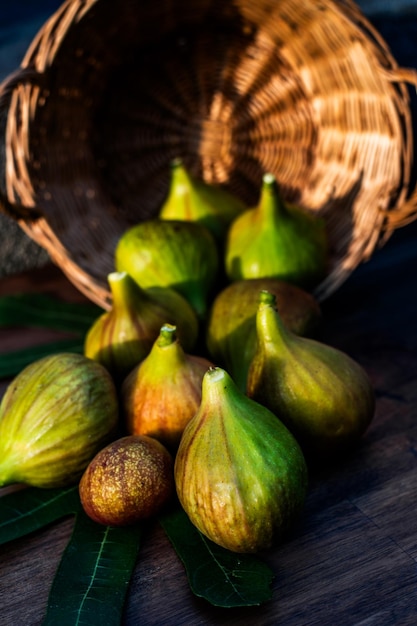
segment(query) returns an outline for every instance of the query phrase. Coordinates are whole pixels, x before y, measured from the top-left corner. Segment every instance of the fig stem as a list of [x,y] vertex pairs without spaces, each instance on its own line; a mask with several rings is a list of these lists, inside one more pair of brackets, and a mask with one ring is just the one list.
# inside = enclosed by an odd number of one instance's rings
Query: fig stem
[[[192,183],[189,175],[181,159],[174,159],[171,164],[171,171],[172,177],[170,198],[180,198],[184,202],[190,203],[189,197],[191,193]],[[192,219],[192,212],[190,208],[188,208],[189,219]]]
[[225,379],[226,377],[226,373],[222,368],[218,367],[210,367],[206,374],[207,378],[209,378],[211,382],[218,382]]
[[256,324],[258,336],[263,338],[264,342],[285,345],[287,336],[290,332],[285,326],[276,308],[276,303],[266,296],[270,292],[262,291],[260,297],[256,318]]
[[272,293],[267,290],[261,290],[259,294],[259,304],[263,304],[270,305],[276,307],[276,298],[275,294]]
[[[215,407],[221,398],[223,403],[227,397],[229,402],[234,397],[236,393],[239,393],[233,380],[230,376],[227,371],[217,366],[213,366],[208,369],[203,377],[202,386],[202,404],[207,402]],[[225,396],[225,392],[227,389],[227,396]]]
[[165,324],[161,327],[159,336],[157,342],[158,346],[162,348],[172,345],[177,339],[176,326],[169,324]]
[[126,306],[126,303],[130,301],[131,298],[132,288],[138,293],[142,291],[140,287],[133,280],[128,273],[124,271],[112,272],[107,277],[112,295],[113,302],[113,306],[117,307],[120,306]]
[[267,173],[263,175],[260,202],[258,207],[263,219],[269,223],[275,223],[278,217],[286,214],[286,208],[281,196],[275,176],[271,173]]
[[[209,368],[203,377],[201,393],[201,404],[204,405],[219,406],[219,402],[223,403],[228,397],[230,401],[230,392],[233,396],[235,386],[227,371],[218,366],[214,366]],[[224,395],[227,389],[228,394]]]
[[170,164],[172,170],[179,168],[183,166],[183,162],[181,158],[182,157],[177,157],[173,159]]

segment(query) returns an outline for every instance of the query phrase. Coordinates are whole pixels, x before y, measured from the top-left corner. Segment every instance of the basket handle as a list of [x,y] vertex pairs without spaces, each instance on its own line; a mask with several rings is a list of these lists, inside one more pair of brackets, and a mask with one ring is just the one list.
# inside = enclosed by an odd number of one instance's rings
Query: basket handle
[[11,201],[7,189],[7,129],[8,117],[13,96],[16,89],[21,86],[27,85],[41,88],[45,83],[45,76],[37,71],[31,66],[21,67],[6,78],[0,85],[0,211],[14,219],[24,218],[29,217],[33,218],[38,216],[33,207],[25,206],[19,202]]
[[[393,231],[410,223],[416,219],[417,215],[417,172],[415,172],[414,177],[412,181],[413,187],[408,196],[401,200],[398,205],[391,210],[387,211],[384,230],[386,235],[383,239],[387,239]],[[406,85],[415,89],[417,94],[417,70],[412,68],[405,68],[397,67],[385,71],[388,79],[394,83]],[[410,142],[409,150],[413,153],[414,147]],[[415,158],[415,154],[410,155]]]
[[[6,77],[0,85],[0,123],[4,123],[4,119],[7,115],[9,110],[12,97],[14,91],[18,86],[28,84],[35,86],[42,87],[45,83],[45,75],[36,71],[33,67],[29,66],[27,67],[21,67]],[[1,138],[3,142],[6,137],[3,136]]]

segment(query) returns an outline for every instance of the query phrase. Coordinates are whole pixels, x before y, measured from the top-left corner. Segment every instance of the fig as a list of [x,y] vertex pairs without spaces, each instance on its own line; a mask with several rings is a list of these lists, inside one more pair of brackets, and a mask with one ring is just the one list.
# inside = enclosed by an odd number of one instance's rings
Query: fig
[[56,488],[75,484],[94,455],[115,436],[119,417],[116,390],[111,376],[103,366],[79,354],[61,353],[42,358],[25,367],[7,387],[0,406],[0,486],[15,483],[21,483],[40,488]]
[[215,284],[219,268],[219,256],[215,240],[211,234],[201,223],[184,221],[151,219],[140,223],[127,230],[120,238],[115,251],[115,266],[118,271],[126,271],[142,288],[159,287],[168,287],[177,291],[186,298],[201,319],[207,311],[208,298]]
[[99,316],[87,333],[84,344],[84,355],[101,363],[107,368],[117,382],[121,382],[127,375],[149,352],[155,340],[158,336],[161,325],[167,322],[175,323],[184,346],[190,351],[196,343],[198,332],[198,319],[191,306],[180,294],[168,288],[151,288],[145,291],[125,272],[113,272],[107,276],[112,295],[112,308]]
[[267,408],[245,396],[237,387],[227,372],[218,366],[207,371],[203,379],[201,404],[198,411],[185,427],[177,453],[174,469],[175,483],[179,500],[192,523],[207,537],[218,545],[235,552],[254,552],[267,548],[284,536],[296,521],[303,508],[307,491],[307,466],[302,452],[297,442],[286,427]]
[[297,206],[284,203],[274,175],[268,172],[263,178],[259,202],[254,208],[249,209],[236,218],[231,225],[227,237],[225,257],[225,271],[230,280],[235,280],[268,277],[278,278],[310,290],[326,275],[328,259],[328,245],[326,227],[324,219]]
[[374,414],[375,402],[374,392],[368,375],[359,363],[340,350],[311,338],[300,337],[286,328],[276,307],[276,300],[272,293],[262,292],[260,298],[256,319],[258,343],[256,352],[249,368],[247,390],[248,396],[269,408],[288,427],[300,444],[309,461],[321,463],[346,452],[356,443],[371,423]]
[[166,324],[161,328],[159,337],[155,342],[150,353],[139,365],[135,367],[122,384],[121,399],[128,433],[149,435],[159,440],[170,450],[175,450],[178,446],[184,427],[197,411],[201,401],[201,387],[204,374],[213,364],[205,358],[188,354],[184,350],[178,339],[175,326]]
[[255,279],[234,281],[217,294],[210,309],[206,329],[206,344],[210,357],[219,365],[225,368],[242,391],[246,391],[247,373],[256,349],[257,338],[256,331],[256,316],[260,290],[268,290],[276,296],[282,320],[294,333],[306,336],[314,335],[318,329],[321,321],[321,308],[312,294],[296,286],[281,280],[272,278]]
[[160,209],[159,219],[194,221],[202,224],[211,232],[217,241],[223,241],[227,232],[229,225],[237,215],[243,212],[246,208],[244,203],[223,188],[209,184],[193,176],[186,168],[182,160],[178,158],[171,163],[171,180],[168,195]]
[[87,515],[94,521],[107,526],[128,526],[150,518],[158,513],[169,501],[175,493],[173,470],[173,458],[165,447],[158,441],[146,436],[125,436],[114,441],[97,453],[85,470],[79,483],[79,493],[82,506]]

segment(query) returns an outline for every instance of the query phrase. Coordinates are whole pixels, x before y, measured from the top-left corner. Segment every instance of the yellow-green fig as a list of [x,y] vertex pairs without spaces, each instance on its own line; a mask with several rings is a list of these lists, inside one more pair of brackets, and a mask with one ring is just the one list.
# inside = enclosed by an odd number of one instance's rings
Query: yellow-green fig
[[249,209],[235,219],[230,226],[226,243],[225,264],[226,273],[230,280],[235,280],[268,277],[278,278],[311,290],[325,277],[328,259],[328,245],[326,227],[323,219],[296,206],[285,203],[282,198],[274,175],[268,172],[263,178],[259,202],[256,207]]
[[160,441],[171,450],[177,449],[184,427],[198,410],[201,400],[201,387],[204,374],[213,364],[205,358],[186,353],[178,339],[175,326],[167,324],[161,328],[160,333],[149,354],[141,363],[132,370],[123,383],[121,391],[121,398],[128,433],[152,436]]
[[84,510],[91,519],[98,523],[109,526],[128,526],[153,517],[168,503],[175,493],[173,473],[173,458],[166,448],[157,440],[146,436],[126,436],[114,441],[98,452],[88,465],[80,481],[79,488],[80,499]]
[[317,330],[321,321],[321,308],[312,294],[290,283],[275,278],[261,278],[257,279],[234,281],[217,294],[210,309],[206,329],[206,343],[211,358],[219,365],[225,368],[242,391],[246,390],[247,376],[250,364],[255,353],[257,341],[256,324],[256,315],[260,291],[267,290],[276,296],[282,319],[286,326],[296,333],[305,336],[313,335]]
[[113,272],[107,276],[112,295],[112,307],[97,318],[86,335],[84,346],[84,355],[103,364],[113,376],[117,382],[121,382],[134,367],[147,356],[163,324],[167,322],[177,324],[178,334],[187,350],[191,350],[196,343],[198,332],[198,322],[196,314],[189,303],[178,293],[168,288],[155,288],[143,289],[125,272]]
[[142,288],[159,287],[168,287],[177,291],[187,299],[200,318],[205,316],[208,304],[208,298],[215,286],[219,268],[219,257],[215,240],[209,231],[202,224],[187,221],[151,219],[140,223],[127,230],[120,239],[115,250],[115,263],[117,271],[126,271]]
[[286,328],[277,310],[274,296],[267,292],[262,292],[256,319],[258,345],[248,373],[247,395],[270,409],[288,427],[299,442],[307,458],[318,463],[340,455],[355,445],[371,423],[374,414],[375,402],[373,387],[365,370],[354,360],[342,351],[313,339],[297,336]]
[[234,552],[254,552],[267,548],[284,535],[295,523],[303,507],[307,490],[307,469],[305,459],[297,442],[285,426],[264,406],[246,397],[236,386],[226,371],[217,366],[207,371],[203,379],[201,404],[197,413],[185,427],[176,458],[174,470],[177,494],[184,509],[193,524],[207,537],[219,545]]
[[116,389],[110,375],[102,365],[78,354],[60,353],[37,360],[22,370],[7,387],[0,406],[0,487],[15,482],[42,488],[63,487],[76,483],[95,454],[115,436],[119,417]]
[[191,174],[184,164],[182,160],[178,158],[171,163],[171,179],[168,195],[161,208],[159,215],[160,219],[195,221],[205,226],[214,236],[216,240],[222,240],[225,236],[229,225],[236,216],[243,212],[246,208],[245,204],[232,194],[221,187],[209,184]]

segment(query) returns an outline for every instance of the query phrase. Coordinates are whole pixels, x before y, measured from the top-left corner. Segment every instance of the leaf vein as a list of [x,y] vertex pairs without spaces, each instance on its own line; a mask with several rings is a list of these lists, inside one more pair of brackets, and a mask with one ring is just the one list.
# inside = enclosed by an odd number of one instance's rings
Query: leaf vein
[[88,585],[83,595],[77,612],[78,614],[76,624],[76,626],[81,623],[80,620],[82,616],[83,608],[88,599],[91,590],[95,581],[99,579],[97,573],[100,566],[100,560],[102,556],[107,540],[108,535],[110,531],[110,527],[106,527],[103,537],[102,541],[100,543],[100,547],[97,553],[97,559]]
[[204,536],[200,532],[201,538],[213,560],[226,577],[226,582],[228,582],[231,586],[237,596],[243,599],[243,597],[241,593],[233,582],[229,573],[230,571],[222,565],[215,555],[215,554],[211,547]]

